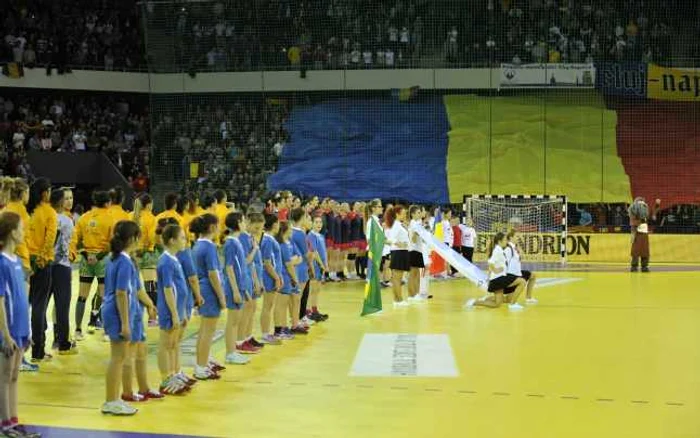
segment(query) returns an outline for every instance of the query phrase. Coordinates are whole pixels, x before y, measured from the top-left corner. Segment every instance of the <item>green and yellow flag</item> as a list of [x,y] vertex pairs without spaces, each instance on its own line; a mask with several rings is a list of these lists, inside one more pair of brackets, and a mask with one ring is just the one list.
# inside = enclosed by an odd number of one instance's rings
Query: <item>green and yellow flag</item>
[[365,288],[365,296],[361,316],[371,314],[382,310],[381,286],[380,281],[380,264],[385,240],[385,236],[381,227],[374,218],[370,218],[370,232],[368,238],[368,247],[369,245],[368,257],[369,261],[367,271],[367,282]]

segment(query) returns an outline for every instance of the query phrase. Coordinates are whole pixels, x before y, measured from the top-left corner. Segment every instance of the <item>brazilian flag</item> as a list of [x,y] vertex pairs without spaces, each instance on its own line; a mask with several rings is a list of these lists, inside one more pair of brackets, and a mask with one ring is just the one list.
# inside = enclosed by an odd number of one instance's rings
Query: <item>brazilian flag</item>
[[361,316],[371,314],[382,310],[381,286],[380,281],[380,264],[385,240],[385,236],[381,227],[374,218],[370,218],[370,232],[368,238],[369,247],[368,256],[369,260],[367,274],[367,282],[365,288],[365,296]]

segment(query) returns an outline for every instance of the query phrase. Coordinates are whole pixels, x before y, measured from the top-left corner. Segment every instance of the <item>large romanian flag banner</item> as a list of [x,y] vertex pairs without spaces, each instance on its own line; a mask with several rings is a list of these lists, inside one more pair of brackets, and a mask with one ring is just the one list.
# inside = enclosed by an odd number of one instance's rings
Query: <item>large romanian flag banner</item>
[[370,219],[371,223],[368,239],[369,246],[368,257],[369,261],[368,266],[364,301],[361,316],[371,314],[382,310],[381,286],[380,281],[380,264],[385,240],[385,236],[381,227],[375,219]]

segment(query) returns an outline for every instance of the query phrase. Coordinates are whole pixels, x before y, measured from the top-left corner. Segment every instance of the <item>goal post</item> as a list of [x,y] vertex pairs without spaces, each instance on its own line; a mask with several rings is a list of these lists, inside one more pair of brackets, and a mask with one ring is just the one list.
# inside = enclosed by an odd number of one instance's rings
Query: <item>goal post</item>
[[523,260],[527,262],[555,262],[566,263],[567,253],[566,245],[567,239],[567,197],[562,195],[463,195],[463,223],[471,222],[477,233],[477,241],[475,245],[475,252],[478,260],[484,260],[490,239],[499,231],[506,232],[514,228],[518,234],[516,241],[523,255]]

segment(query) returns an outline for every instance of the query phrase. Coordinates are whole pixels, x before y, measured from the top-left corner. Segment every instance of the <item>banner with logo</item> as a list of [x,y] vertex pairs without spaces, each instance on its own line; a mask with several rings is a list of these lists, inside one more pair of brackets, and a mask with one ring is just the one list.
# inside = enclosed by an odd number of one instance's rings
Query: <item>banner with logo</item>
[[597,89],[601,90],[603,94],[608,95],[643,98],[647,98],[647,64],[638,62],[618,63],[607,62],[596,64],[596,76],[595,85]]
[[[568,234],[566,240],[567,262],[577,262],[628,263],[630,259],[631,235],[624,233],[595,233],[593,234]],[[650,234],[651,260],[655,263],[677,263],[700,264],[700,254],[697,250],[700,245],[700,235],[694,234],[683,235],[661,234]],[[556,262],[560,260],[559,253],[561,241],[560,235],[552,233],[523,233],[516,236],[516,242],[521,252],[524,263],[535,261]],[[482,262],[487,259],[486,255],[493,233],[480,233],[477,237],[474,259]]]
[[594,64],[557,64],[526,64],[522,65],[512,64],[501,64],[500,86],[507,87],[539,88],[544,87],[567,88],[591,88],[594,86],[596,74]]
[[653,64],[648,64],[647,92],[647,96],[651,99],[675,101],[693,101],[700,102],[700,69],[678,69],[661,67]]

